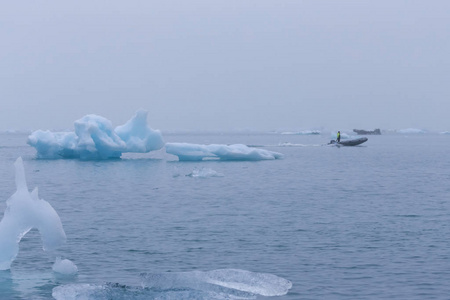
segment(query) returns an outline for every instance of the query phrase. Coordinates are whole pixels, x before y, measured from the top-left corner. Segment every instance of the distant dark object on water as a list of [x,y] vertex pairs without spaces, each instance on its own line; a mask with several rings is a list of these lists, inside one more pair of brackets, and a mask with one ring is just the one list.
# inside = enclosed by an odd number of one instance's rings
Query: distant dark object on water
[[363,130],[353,129],[354,132],[359,135],[381,135],[381,131],[380,129],[376,129],[372,131]]
[[369,139],[365,137],[363,137],[361,138],[349,140],[346,140],[338,142],[335,140],[331,140],[329,144],[331,144],[339,146],[354,146],[359,145],[367,141]]

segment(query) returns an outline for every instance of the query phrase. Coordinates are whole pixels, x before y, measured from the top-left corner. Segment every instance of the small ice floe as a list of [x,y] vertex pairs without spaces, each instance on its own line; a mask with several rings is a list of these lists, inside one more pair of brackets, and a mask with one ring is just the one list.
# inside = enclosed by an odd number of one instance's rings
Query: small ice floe
[[304,131],[288,132],[281,132],[282,135],[320,135],[321,133],[320,131],[316,130],[302,130]]
[[251,147],[241,144],[228,145],[214,144],[207,145],[184,143],[168,143],[165,145],[167,153],[178,156],[180,161],[200,161],[206,159],[217,159],[229,161],[248,161],[271,160],[282,158],[282,154],[275,152]]
[[145,273],[141,274],[141,287],[123,285],[119,283],[107,283],[102,285],[90,284],[71,284],[59,286],[53,289],[52,295],[56,300],[83,299],[135,299],[139,300],[156,299],[216,300],[233,299],[255,299],[259,296],[264,296],[268,297],[285,295],[292,288],[292,284],[289,280],[267,273],[256,273],[244,270],[234,269],[221,269],[205,272],[200,271],[184,272],[156,273]]
[[406,128],[408,129],[403,129],[397,130],[397,133],[404,134],[422,134],[426,133],[426,131],[421,129],[413,128]]
[[302,144],[291,143],[289,142],[283,142],[285,143],[281,143],[276,146],[281,147],[305,147],[308,145]]
[[253,295],[270,296],[278,296],[285,295],[292,286],[290,281],[272,274],[264,273],[258,273],[237,269],[217,269],[219,270],[205,271],[179,272],[163,273],[147,273],[141,274],[143,288],[144,287],[161,290],[169,290],[192,289],[220,293],[226,293],[237,296],[245,296],[245,292],[248,297]]
[[57,257],[55,262],[52,268],[54,272],[65,275],[73,275],[77,273],[78,272],[78,268],[77,267],[73,262],[67,259],[60,260],[62,259],[59,257]]

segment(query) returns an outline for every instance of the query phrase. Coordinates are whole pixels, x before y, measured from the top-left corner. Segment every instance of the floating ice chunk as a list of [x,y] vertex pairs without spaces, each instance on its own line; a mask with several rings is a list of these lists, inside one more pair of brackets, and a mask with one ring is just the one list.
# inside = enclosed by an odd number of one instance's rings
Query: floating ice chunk
[[405,134],[422,134],[427,132],[421,129],[413,128],[408,128],[406,129],[402,129],[397,131],[398,133]]
[[147,124],[147,111],[139,110],[134,117],[125,124],[114,129],[111,122],[105,118],[97,115],[87,115],[74,122],[75,132],[54,132],[38,130],[32,133],[28,138],[28,144],[36,148],[38,158],[77,158],[88,160],[120,158],[123,152],[148,152],[154,150],[161,149],[164,144],[161,133],[150,128]]
[[183,143],[166,143],[166,152],[178,156],[180,161],[199,161],[205,158],[227,160],[247,160],[251,161],[264,160],[270,160],[282,158],[282,154],[263,149],[251,148],[243,144],[225,145],[216,144],[206,145]]
[[302,144],[297,144],[286,142],[282,143],[281,143],[276,146],[281,147],[305,147],[308,145]]
[[190,173],[185,176],[197,178],[218,177],[223,177],[223,174],[219,173],[212,169],[208,168],[203,168],[199,169],[195,169]]
[[287,294],[292,285],[290,281],[271,274],[261,273],[256,273],[243,270],[231,269],[224,269],[205,272],[195,271],[191,272],[169,273],[145,273],[141,274],[142,284],[140,288],[127,286],[119,284],[92,285],[88,284],[74,284],[59,286],[53,289],[52,295],[56,300],[83,299],[191,299],[202,300],[247,299],[255,299],[257,295],[266,296],[279,296]]
[[31,194],[29,193],[26,182],[22,159],[20,157],[15,161],[16,181],[17,191],[6,201],[7,206],[0,224],[0,270],[5,270],[9,269],[12,262],[16,257],[19,249],[19,242],[26,233],[33,228],[37,228],[40,232],[44,250],[54,250],[63,244],[66,240],[66,236],[60,219],[58,215],[51,205],[46,201],[38,198],[38,190],[36,187]]
[[143,287],[166,290],[190,288],[191,289],[198,289],[208,291],[217,291],[224,292],[223,288],[244,292],[256,295],[269,296],[276,296],[285,295],[292,286],[290,281],[272,274],[262,273],[256,273],[244,270],[234,269],[221,269],[205,272],[200,271],[172,273],[161,273],[153,274],[151,273],[141,274]]
[[78,269],[76,265],[71,261],[67,259],[60,260],[62,259],[59,257],[57,257],[55,262],[52,268],[54,272],[55,272],[66,275],[73,275],[77,273],[78,271]]

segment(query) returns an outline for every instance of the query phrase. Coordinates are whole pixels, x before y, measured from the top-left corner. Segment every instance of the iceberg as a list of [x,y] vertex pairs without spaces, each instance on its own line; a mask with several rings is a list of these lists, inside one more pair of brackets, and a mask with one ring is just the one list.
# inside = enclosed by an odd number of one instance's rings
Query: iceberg
[[6,209],[0,224],[0,270],[5,270],[10,269],[11,264],[17,256],[19,249],[19,243],[24,235],[29,232],[32,228],[37,228],[40,232],[44,250],[48,251],[54,250],[66,242],[66,237],[59,215],[48,202],[38,197],[38,189],[36,188],[30,193],[27,186],[22,158],[19,157],[14,164],[16,173],[15,178],[17,190],[6,202]]
[[147,111],[139,110],[130,120],[123,125],[119,126],[114,129],[112,123],[104,117],[92,114],[85,116],[74,123],[75,132],[54,132],[39,130],[32,133],[28,138],[28,144],[36,149],[38,158],[56,159],[57,158],[79,158],[83,160],[98,160],[118,158],[125,152],[144,153],[160,149],[165,146],[160,131],[151,129],[147,124]]
[[156,273],[145,273],[141,274],[141,287],[128,286],[116,283],[108,283],[103,285],[81,284],[71,284],[59,286],[53,289],[52,295],[56,300],[79,299],[171,299],[191,299],[202,300],[237,299],[255,299],[257,295],[264,296],[281,296],[287,294],[292,285],[290,281],[272,274],[264,273],[256,273],[244,270],[234,269],[221,269],[205,272],[200,271],[184,272]]
[[204,159],[237,160],[259,161],[260,160],[273,160],[282,158],[282,154],[277,152],[270,151],[263,149],[252,148],[242,144],[227,145],[215,144],[205,145],[185,143],[168,143],[164,146],[166,147],[166,152],[173,155],[178,156],[180,161],[200,161]]

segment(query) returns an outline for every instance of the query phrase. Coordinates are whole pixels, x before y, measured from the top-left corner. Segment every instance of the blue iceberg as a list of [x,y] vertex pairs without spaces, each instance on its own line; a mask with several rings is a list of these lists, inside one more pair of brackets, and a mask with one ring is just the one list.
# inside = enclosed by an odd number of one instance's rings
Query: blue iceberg
[[139,110],[132,119],[123,125],[119,126],[114,129],[112,123],[107,119],[101,116],[90,114],[74,122],[75,132],[54,132],[39,130],[32,133],[28,138],[28,144],[34,147],[37,151],[37,157],[50,159],[61,158],[79,158],[85,160],[100,160],[105,159],[120,158],[123,153],[127,152],[144,153],[160,149],[165,146],[160,131],[151,129],[147,124],[147,112],[143,110]]
[[277,152],[270,151],[263,149],[258,149],[241,144],[227,145],[217,144],[205,145],[185,143],[167,143],[165,147],[167,153],[178,156],[180,161],[200,161],[204,159],[236,160],[247,160],[251,161],[266,160],[282,159],[282,154]]

